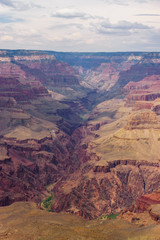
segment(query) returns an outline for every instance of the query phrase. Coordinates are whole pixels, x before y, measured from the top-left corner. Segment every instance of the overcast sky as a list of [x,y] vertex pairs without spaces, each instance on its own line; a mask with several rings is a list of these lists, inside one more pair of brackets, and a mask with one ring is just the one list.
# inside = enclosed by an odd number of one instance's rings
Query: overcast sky
[[65,51],[139,51],[160,51],[160,0],[33,0],[0,0],[0,49],[27,49]]

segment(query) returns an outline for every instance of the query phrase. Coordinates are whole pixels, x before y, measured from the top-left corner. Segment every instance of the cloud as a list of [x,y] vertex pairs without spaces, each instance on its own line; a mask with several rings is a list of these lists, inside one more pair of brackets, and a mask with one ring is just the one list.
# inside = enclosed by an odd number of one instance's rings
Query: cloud
[[4,35],[0,37],[0,40],[3,41],[12,41],[13,39],[13,37],[9,35]]
[[67,29],[72,28],[73,29],[74,28],[79,29],[83,29],[83,25],[82,24],[74,23],[56,23],[50,27],[48,28],[51,29],[59,29],[57,30],[63,29]]
[[96,29],[97,32],[101,34],[115,34],[125,36],[125,35],[129,35],[134,32],[140,30],[146,30],[150,29],[150,27],[146,25],[140,23],[134,22],[134,23],[126,21],[120,21],[116,24],[112,24],[109,20],[107,20],[102,22],[98,25],[94,25]]
[[130,4],[135,2],[140,3],[146,3],[152,0],[102,0],[105,2],[109,4],[123,5],[127,6],[130,5]]
[[12,1],[10,0],[0,0],[0,4],[3,5],[11,7],[14,7],[14,5]]
[[155,17],[160,16],[160,14],[137,14],[134,16],[144,16],[149,17],[147,16],[151,17]]
[[109,4],[123,5],[129,5],[125,2],[127,1],[115,0],[102,0],[105,2]]
[[75,9],[72,9],[67,8],[63,9],[60,9],[56,11],[52,14],[52,17],[61,18],[66,18],[70,19],[77,18],[88,18],[87,14],[86,14]]
[[31,3],[26,3],[20,2],[22,3],[18,2],[15,2],[14,4],[14,8],[19,11],[24,11],[29,10],[35,8],[43,8],[43,6],[37,4]]
[[20,1],[8,0],[0,0],[0,5],[4,5],[12,8],[19,11],[19,10],[24,11],[34,8],[43,8],[42,6],[37,4],[32,3],[28,2],[30,3],[25,3]]
[[13,18],[10,16],[4,15],[0,15],[0,23],[7,23],[18,22],[22,22],[25,20],[18,18]]
[[43,49],[65,51],[122,51],[137,50],[143,51],[149,47],[149,49],[158,50],[160,45],[159,39],[160,35],[160,28],[158,22],[160,13],[158,11],[160,0],[91,0],[86,0],[76,1],[72,0],[66,1],[53,1],[53,5],[50,0],[0,0],[0,36],[1,48],[12,48]]

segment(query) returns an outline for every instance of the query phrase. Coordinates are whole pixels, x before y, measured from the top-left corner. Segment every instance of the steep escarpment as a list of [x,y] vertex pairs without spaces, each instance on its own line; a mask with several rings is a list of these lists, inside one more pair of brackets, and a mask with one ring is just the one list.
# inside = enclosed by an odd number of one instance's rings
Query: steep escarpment
[[[136,115],[128,116],[128,122],[119,130],[114,130],[109,129],[109,124],[99,125],[99,127],[85,131],[84,137],[83,141],[89,141],[89,144],[84,143],[81,147],[85,149],[84,155],[89,156],[82,161],[81,168],[63,181],[56,184],[52,191],[56,193],[57,200],[53,206],[54,211],[61,211],[61,209],[91,219],[96,218],[104,214],[109,214],[113,212],[118,212],[132,205],[137,198],[146,193],[151,193],[159,188],[159,178],[160,174],[159,161],[159,134],[160,132],[158,120],[155,113],[143,112]],[[114,122],[110,125],[113,127]],[[118,127],[121,127],[120,122]]]
[[36,87],[37,85],[44,86],[44,85],[52,90],[53,86],[56,90],[56,87],[64,88],[65,89],[67,87],[72,89],[72,85],[75,86],[80,86],[78,77],[76,74],[74,69],[73,69],[67,64],[59,62],[56,59],[53,55],[48,55],[41,53],[36,53],[36,54],[28,56],[24,55],[20,55],[6,58],[7,57],[1,57],[0,68],[0,75],[2,76],[9,77],[11,76],[17,79],[18,77],[19,82],[24,85],[29,85],[33,87]]
[[153,76],[146,77],[140,81],[136,83],[134,82],[129,82],[125,87],[126,92],[128,93],[126,102],[127,106],[131,106],[134,107],[135,110],[139,110],[144,108],[148,109],[152,109],[153,106],[157,103],[158,103],[159,94],[160,84],[160,75],[151,75]]
[[[126,85],[130,82],[138,82],[144,79],[145,77],[150,76],[156,75],[160,75],[160,67],[159,63],[155,63],[155,64],[152,63],[152,59],[149,60],[146,63],[145,60],[138,63],[132,66],[131,67],[129,70],[120,72],[119,78],[115,85],[111,88],[109,93],[108,94],[108,95],[110,98],[118,96],[120,98],[125,96],[125,92],[123,88]],[[140,96],[138,97],[142,99],[140,100],[144,100],[146,97],[146,100],[152,99],[152,95],[144,97],[146,96],[140,97]],[[157,95],[155,96],[153,96],[154,99],[158,97]],[[147,93],[146,90],[145,93]],[[143,96],[143,91],[142,94]],[[144,88],[145,90],[145,87]]]
[[[143,60],[142,63],[139,63],[132,66],[129,70],[121,72],[120,77],[117,83],[120,87],[124,87],[129,81],[132,82],[137,82],[143,79],[148,76],[157,75],[159,75],[160,73],[160,64],[158,63],[153,64],[151,63],[143,63]],[[117,87],[116,85],[115,87]]]
[[19,200],[32,200],[38,203],[50,194],[54,196],[52,200],[52,210],[57,212],[64,211],[90,219],[94,219],[104,214],[109,214],[113,212],[119,212],[133,204],[136,199],[145,194],[151,193],[159,188],[159,182],[160,131],[159,84],[160,68],[158,59],[160,55],[153,53],[70,53],[66,54],[53,52],[29,51],[1,51],[0,62],[0,171],[2,182],[0,186],[0,205],[6,205]]
[[68,136],[61,132],[52,131],[48,137],[39,140],[34,138],[35,136],[30,139],[19,140],[15,138],[1,138],[0,149],[1,147],[0,171],[2,182],[0,186],[0,205],[7,205],[15,201],[24,200],[33,200],[38,203],[44,197],[46,193],[45,186],[56,183],[59,180],[72,172],[79,167],[79,162],[75,152],[73,152],[75,145],[72,139]]
[[26,72],[30,73],[31,74],[37,78],[38,77],[41,82],[47,86],[51,88],[51,86],[64,88],[62,87],[70,87],[74,86],[79,85],[79,80],[74,69],[71,68],[67,63],[59,62],[58,62],[54,56],[45,55],[35,56],[37,57],[31,55],[31,56],[27,57],[23,56],[17,56],[14,61],[18,65]]
[[[75,70],[65,63],[58,62],[53,55],[47,55],[41,52],[32,52],[28,55],[27,51],[17,55],[15,50],[15,54],[8,52],[1,54],[0,71],[0,81],[1,85],[0,90],[0,96],[4,104],[2,107],[2,111],[6,111],[6,107],[3,99],[12,98],[16,106],[13,111],[23,111],[32,116],[53,122],[66,132],[71,133],[70,129],[73,129],[81,124],[82,119],[77,114],[72,107],[65,102],[62,101],[63,97],[65,99],[69,95],[75,96],[79,95],[82,90],[84,90],[82,97],[86,97],[87,91],[85,88],[80,85],[78,76],[76,75]],[[81,103],[75,103],[81,111],[81,109],[85,110]],[[13,115],[11,110],[7,109],[9,115]],[[3,118],[7,114],[1,114]],[[61,99],[61,103],[57,99]],[[12,121],[12,116],[10,122]]]
[[[7,205],[15,201],[24,200],[32,200],[39,202],[47,193],[45,186],[52,183],[53,184],[69,173],[74,171],[79,165],[79,161],[74,150],[76,143],[70,136],[74,129],[81,124],[82,118],[66,103],[60,102],[53,97],[56,96],[57,86],[67,88],[75,86],[75,93],[77,86],[80,86],[78,77],[75,76],[75,71],[66,64],[58,62],[53,55],[48,55],[41,53],[33,52],[29,54],[23,51],[19,54],[3,51],[1,51],[0,66],[0,159],[0,172],[2,181],[0,187],[0,205]],[[49,84],[54,86],[55,94],[49,88]]]
[[11,97],[15,99],[16,101],[21,102],[27,102],[31,100],[35,99],[38,97],[48,96],[48,92],[46,88],[39,83],[38,82],[36,83],[35,81],[35,85],[31,86],[31,82],[30,84],[26,83],[25,84],[20,82],[17,78],[12,76],[10,77],[2,77],[4,76],[0,77],[1,86],[0,89],[0,97]]
[[[97,218],[103,214],[109,214],[113,212],[118,212],[124,208],[126,208],[133,204],[134,200],[145,193],[150,193],[160,187],[159,182],[159,172],[160,174],[159,164],[153,164],[148,165],[147,163],[143,162],[142,163],[128,160],[126,163],[121,163],[117,165],[117,162],[111,164],[116,167],[111,168],[104,166],[95,166],[94,171],[90,171],[86,174],[82,175],[80,183],[76,186],[72,188],[71,192],[65,194],[61,193],[60,195],[56,194],[57,202],[53,206],[54,211],[61,211],[61,209],[73,213],[77,215],[83,216],[89,219]],[[58,187],[65,189],[65,184]],[[74,178],[71,179],[74,181]]]
[[[135,65],[133,70],[135,67],[134,78],[132,74],[132,67],[128,70],[123,72],[126,79],[123,86],[119,86],[125,97],[117,100],[107,100],[97,105],[90,115],[86,128],[86,134],[82,140],[82,146],[85,146],[85,153],[88,157],[86,162],[83,162],[79,171],[69,177],[63,182],[56,184],[53,189],[56,193],[57,200],[52,207],[56,211],[64,210],[75,214],[83,216],[89,219],[96,218],[104,214],[109,214],[112,212],[118,212],[132,205],[137,198],[144,194],[151,193],[159,188],[159,146],[160,120],[158,115],[159,93],[159,74],[158,65],[149,64],[149,58],[141,69]],[[132,103],[128,101],[134,94],[138,96]],[[118,85],[121,80],[121,72],[119,78],[115,86],[115,90]],[[113,93],[112,88],[109,93]],[[130,80],[133,80],[126,85]]]

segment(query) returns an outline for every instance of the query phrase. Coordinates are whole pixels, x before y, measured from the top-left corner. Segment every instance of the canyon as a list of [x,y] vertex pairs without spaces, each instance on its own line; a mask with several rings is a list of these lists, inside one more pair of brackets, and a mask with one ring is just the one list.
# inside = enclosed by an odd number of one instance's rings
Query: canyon
[[[86,221],[91,219],[90,223],[100,233],[101,223],[105,234],[106,226],[113,224],[113,229],[117,228],[117,220],[123,228],[125,224],[136,229],[139,225],[141,234],[148,234],[149,224],[136,221],[125,222],[129,217],[141,219],[146,214],[150,214],[148,218],[154,232],[159,231],[158,223],[159,219],[155,213],[159,205],[160,173],[160,62],[160,53],[131,52],[123,53],[68,53],[45,51],[7,50],[0,50],[0,176],[1,180],[0,189],[0,211],[15,208],[18,215],[18,204],[23,208],[27,207],[31,211],[46,218],[50,214],[62,217],[63,227],[76,220],[86,234],[78,239],[87,239]],[[52,195],[50,210],[55,213],[49,213],[35,208],[35,203],[41,210],[44,201]],[[110,239],[109,236],[115,239],[136,239],[137,235],[123,235],[127,238],[119,238],[116,231],[114,235],[98,235],[103,239]],[[116,221],[110,222],[98,220],[103,216],[107,216],[113,214],[121,214]],[[9,229],[4,231],[1,239],[11,239],[9,234],[13,231]],[[69,219],[70,223],[64,223],[64,216]],[[93,235],[91,239],[99,239],[97,234]],[[68,239],[61,236],[56,239]],[[6,221],[4,217],[4,222],[0,222],[3,226]],[[147,239],[158,239],[151,236]],[[85,218],[78,221],[79,216]],[[28,237],[21,239],[32,239]]]

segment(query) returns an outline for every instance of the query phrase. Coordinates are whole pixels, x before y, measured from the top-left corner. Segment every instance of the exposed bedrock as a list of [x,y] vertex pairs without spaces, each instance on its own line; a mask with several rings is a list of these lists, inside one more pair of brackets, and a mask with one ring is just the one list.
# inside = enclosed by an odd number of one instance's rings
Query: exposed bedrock
[[125,129],[139,129],[137,128],[141,129],[156,128],[160,128],[159,122],[155,113],[150,111],[143,111],[145,112],[132,113],[130,114],[127,125],[126,124]]
[[[55,188],[57,193],[56,196],[57,200],[53,206],[54,211],[59,212],[63,210],[79,215],[86,217],[84,218],[92,219],[96,218],[104,214],[108,214],[112,212],[117,212],[132,205],[136,198],[146,193],[151,193],[160,187],[160,174],[159,163],[148,163],[147,161],[137,162],[136,160],[132,161],[128,160],[129,161],[118,161],[110,163],[109,162],[109,166],[98,166],[93,169],[92,170],[88,169],[88,173],[89,179],[86,174],[82,176],[79,182],[76,187],[72,188],[70,192],[66,194],[60,190],[63,186],[63,184],[57,184]],[[58,190],[60,191],[58,194]]]
[[75,147],[75,141],[65,134],[61,132],[57,132],[56,136],[52,137],[47,137],[43,139],[39,140],[30,139],[26,140],[5,139],[5,143],[1,143],[0,148],[1,152],[0,167],[0,176],[1,180],[0,191],[0,206],[11,204],[13,202],[21,200],[30,200],[38,202],[44,197],[45,191],[45,186],[52,183],[53,184],[59,180],[72,172],[79,167],[79,160],[77,156],[73,151]]
[[153,107],[155,99],[159,98],[160,82],[160,75],[151,75],[153,76],[148,76],[138,82],[129,82],[124,88],[125,90],[128,95],[126,99],[126,106],[130,106],[134,107],[134,110],[149,109],[150,109]]
[[[134,204],[136,199],[145,194],[149,194],[160,188],[159,148],[160,132],[159,116],[160,108],[157,100],[160,96],[160,64],[152,62],[152,56],[143,61],[144,55],[130,56],[130,53],[116,55],[112,53],[110,57],[106,54],[93,56],[88,53],[76,56],[78,62],[72,61],[72,65],[58,61],[51,52],[49,55],[31,52],[13,52],[4,53],[0,60],[0,174],[0,206],[8,205],[13,202],[22,200],[40,202],[53,192],[52,207],[55,212],[64,211],[90,219],[94,219],[102,215],[120,211]],[[63,53],[54,53],[60,56],[64,62]],[[144,110],[135,112],[131,107],[137,110]],[[123,99],[126,93],[127,97]]]
[[[6,97],[11,99],[12,98],[19,102],[24,102],[22,101],[28,102],[33,99],[37,99],[39,97],[49,96],[48,95],[47,89],[39,83],[40,82],[35,81],[35,85],[30,83],[26,81],[24,85],[23,81],[20,81],[17,76],[13,77],[15,76],[10,77],[10,75],[9,75],[5,77],[1,77],[0,75],[0,84],[1,82],[0,89],[0,95],[1,99]],[[19,77],[21,76],[20,74]]]
[[156,191],[150,194],[147,194],[143,195],[136,199],[134,206],[134,208],[133,208],[135,212],[143,212],[147,210],[150,210],[151,204],[152,206],[155,205],[160,204],[160,191]]
[[129,105],[130,104],[137,101],[153,101],[158,98],[160,97],[160,93],[144,93],[136,92],[138,93],[133,93],[127,97],[127,101]]
[[154,105],[152,109],[152,111],[153,111],[158,115],[160,115],[160,103],[159,105],[158,103]]

